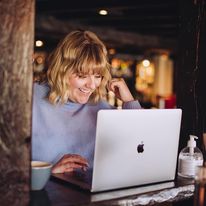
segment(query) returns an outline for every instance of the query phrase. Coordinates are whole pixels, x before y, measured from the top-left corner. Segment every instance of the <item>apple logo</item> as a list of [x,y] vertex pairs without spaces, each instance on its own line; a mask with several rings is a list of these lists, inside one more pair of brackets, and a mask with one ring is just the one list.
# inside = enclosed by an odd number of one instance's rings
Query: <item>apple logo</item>
[[139,153],[143,153],[144,151],[144,145],[142,141],[140,145],[139,143],[137,146],[137,152]]

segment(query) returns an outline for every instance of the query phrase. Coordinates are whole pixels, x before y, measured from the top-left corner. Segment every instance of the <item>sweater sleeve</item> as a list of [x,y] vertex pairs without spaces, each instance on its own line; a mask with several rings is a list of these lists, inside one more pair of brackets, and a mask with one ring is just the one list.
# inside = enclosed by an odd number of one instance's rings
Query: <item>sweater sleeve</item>
[[122,108],[125,109],[141,109],[141,106],[138,100],[133,100],[135,101],[131,101],[123,103],[123,104]]

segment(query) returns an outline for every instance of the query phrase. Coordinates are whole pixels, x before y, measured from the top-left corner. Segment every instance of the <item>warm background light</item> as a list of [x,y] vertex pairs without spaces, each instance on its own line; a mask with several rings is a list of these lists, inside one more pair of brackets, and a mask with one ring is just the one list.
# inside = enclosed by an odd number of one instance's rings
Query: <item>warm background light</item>
[[43,45],[43,41],[39,40],[38,39],[35,43],[36,47],[42,47]]
[[100,10],[99,13],[101,15],[107,15],[108,14],[107,10]]
[[144,67],[148,67],[150,65],[150,61],[146,59],[142,61],[142,63]]

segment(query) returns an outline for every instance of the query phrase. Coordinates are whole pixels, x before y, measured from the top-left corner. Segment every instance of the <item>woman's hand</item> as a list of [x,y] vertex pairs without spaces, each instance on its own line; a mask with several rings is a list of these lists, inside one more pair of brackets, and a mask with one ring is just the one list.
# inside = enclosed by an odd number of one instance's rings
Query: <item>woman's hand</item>
[[87,160],[81,156],[76,154],[66,154],[54,165],[52,169],[52,173],[61,173],[74,171],[76,169],[80,168],[85,171],[86,171],[87,167],[89,166]]
[[114,92],[114,93],[116,97],[124,102],[126,102],[133,101],[134,99],[129,89],[126,84],[126,83],[123,78],[114,78],[109,82],[108,87],[108,89],[113,92]]

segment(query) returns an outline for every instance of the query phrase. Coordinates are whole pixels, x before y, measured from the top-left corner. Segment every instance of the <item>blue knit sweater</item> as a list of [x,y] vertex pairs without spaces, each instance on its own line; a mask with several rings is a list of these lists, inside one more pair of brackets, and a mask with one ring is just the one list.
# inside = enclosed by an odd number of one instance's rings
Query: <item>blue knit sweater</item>
[[[32,127],[32,160],[37,160],[46,161],[50,162],[54,164],[65,154],[78,154],[84,157],[88,160],[90,166],[94,165],[93,164],[94,145],[95,141],[96,125],[97,112],[101,109],[114,109],[114,107],[110,105],[105,101],[101,101],[96,104],[81,104],[69,102],[63,105],[53,105],[47,100],[47,96],[49,91],[49,87],[47,85],[43,84],[40,85],[35,83],[33,89],[33,104]],[[138,101],[131,101],[123,104],[123,109],[137,109],[141,108]]]

